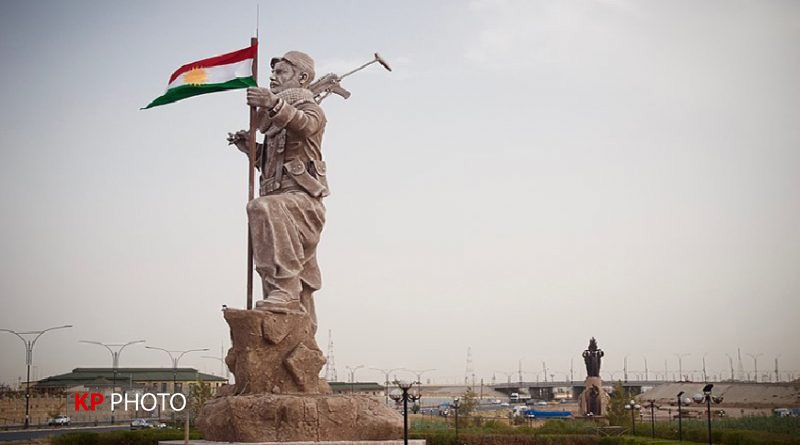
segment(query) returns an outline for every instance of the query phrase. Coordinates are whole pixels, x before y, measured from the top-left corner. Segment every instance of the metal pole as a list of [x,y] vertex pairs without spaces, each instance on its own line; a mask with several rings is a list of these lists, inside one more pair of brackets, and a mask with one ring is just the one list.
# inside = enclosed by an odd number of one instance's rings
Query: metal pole
[[24,428],[27,429],[29,428],[29,410],[30,388],[30,373],[31,363],[30,359],[32,355],[32,346],[29,345],[27,351],[28,358],[27,365],[26,389],[26,393],[25,397],[26,399]]
[[[249,154],[249,159],[248,178],[249,182],[248,195],[248,203],[255,198],[255,188],[256,136],[256,132],[258,127],[257,116],[257,107],[250,107],[250,116],[248,140]],[[248,222],[247,265],[246,307],[248,310],[253,308],[253,248],[249,224]],[[251,45],[256,47],[252,65],[252,71],[253,77],[257,83],[258,77],[258,37],[251,37]]]
[[678,429],[679,441],[682,441],[682,412],[681,407],[683,391],[682,391],[677,395],[678,401]]
[[635,406],[632,402],[631,404],[631,408],[632,428],[632,434],[635,435],[636,435],[635,423],[635,419],[634,412]]
[[[116,385],[117,369],[115,366],[113,370],[112,385],[112,398],[116,389]],[[113,403],[111,406],[111,424],[113,425],[115,422],[115,411]]]
[[[25,346],[26,352],[26,392],[25,396],[26,400],[26,404],[24,424],[24,428],[28,429],[30,425],[30,370],[32,363],[32,354],[36,341],[45,333],[52,330],[72,327],[72,325],[65,325],[61,326],[53,327],[38,331],[18,332],[7,329],[0,329],[0,332],[7,332],[16,335],[22,341]],[[35,334],[37,335],[31,340],[26,339],[23,335],[32,335]]]
[[655,406],[654,401],[650,400],[651,416],[651,437],[655,439],[655,429],[654,410]]
[[[119,364],[119,358],[122,352],[127,346],[139,343],[144,343],[146,340],[140,340],[132,341],[122,344],[108,344],[97,341],[93,341],[81,340],[80,343],[93,344],[105,347],[111,354],[112,358],[112,395],[116,388],[116,381]],[[115,423],[115,408],[113,404],[111,407],[111,423]],[[115,351],[110,347],[114,347],[119,346],[119,350]]]
[[707,407],[707,412],[708,434],[708,441],[709,445],[712,445],[711,421],[711,412],[710,408],[711,404],[711,395],[707,393],[706,397]]
[[458,404],[454,404],[455,420],[455,429],[456,443],[458,443]]
[[[173,394],[177,393],[176,392],[177,365],[177,361],[173,359]],[[178,428],[177,420],[176,418],[176,414],[174,410],[172,410],[172,417],[173,423],[175,426],[175,428]]]
[[408,389],[402,387],[403,395],[403,399],[404,421],[404,444],[407,445],[408,443]]

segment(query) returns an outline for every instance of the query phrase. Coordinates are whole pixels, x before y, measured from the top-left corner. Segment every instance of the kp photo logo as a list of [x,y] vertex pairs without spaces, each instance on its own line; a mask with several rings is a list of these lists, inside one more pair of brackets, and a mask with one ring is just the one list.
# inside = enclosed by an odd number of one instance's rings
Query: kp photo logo
[[[184,410],[186,406],[186,397],[181,393],[172,394],[168,393],[146,393],[142,394],[136,393],[130,398],[129,394],[112,393],[110,402],[111,410],[116,410],[118,405],[122,404],[122,409],[126,411],[130,410],[135,411],[141,410],[151,412],[157,409],[165,410],[168,405],[170,410],[177,412]],[[98,406],[104,403],[106,399],[103,393],[75,393],[74,398],[74,407],[75,411],[95,411]]]

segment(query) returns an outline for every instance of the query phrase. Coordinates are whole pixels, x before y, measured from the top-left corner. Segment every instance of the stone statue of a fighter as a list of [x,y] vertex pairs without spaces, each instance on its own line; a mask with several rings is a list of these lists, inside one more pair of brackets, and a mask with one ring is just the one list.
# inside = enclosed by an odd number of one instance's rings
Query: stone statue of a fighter
[[[301,51],[289,51],[284,56],[271,59],[271,71],[269,88],[249,88],[247,92],[247,105],[256,107],[260,133],[265,134],[264,143],[257,145],[256,165],[260,172],[260,196],[248,203],[247,208],[255,268],[261,277],[264,299],[256,302],[256,309],[278,312],[308,312],[316,320],[312,293],[321,288],[321,274],[317,263],[316,250],[325,221],[325,208],[321,199],[329,194],[325,163],[322,158],[321,147],[326,121],[324,112],[314,99],[314,93],[308,88],[315,76],[314,60]],[[227,136],[229,143],[235,144],[240,151],[247,153],[247,132],[243,130]]]

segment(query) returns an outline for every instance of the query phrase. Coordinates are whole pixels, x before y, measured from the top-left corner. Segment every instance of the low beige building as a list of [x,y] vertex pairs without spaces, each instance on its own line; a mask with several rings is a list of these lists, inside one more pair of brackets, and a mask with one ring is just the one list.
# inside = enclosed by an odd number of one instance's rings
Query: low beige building
[[[30,421],[33,426],[47,424],[49,419],[57,415],[68,415],[73,423],[105,423],[111,421],[111,393],[119,393],[121,398],[127,396],[129,401],[138,400],[146,393],[156,394],[161,393],[190,395],[192,386],[200,383],[209,385],[212,393],[220,386],[228,382],[225,378],[200,372],[192,368],[119,368],[115,371],[111,368],[76,368],[72,372],[49,377],[36,382],[31,382]],[[0,395],[0,426],[24,425],[25,411],[25,385],[19,390]],[[136,418],[169,418],[173,415],[166,396],[163,410],[159,399],[157,406],[151,410],[152,398],[148,397],[148,401],[145,405],[129,403],[126,410],[121,403],[114,410],[115,421],[126,421]],[[95,410],[84,410],[82,404],[78,403],[76,408],[76,393],[79,397],[85,393],[101,393],[105,401],[94,406]],[[90,407],[88,396],[84,403]],[[175,400],[175,406],[179,404],[181,400]]]

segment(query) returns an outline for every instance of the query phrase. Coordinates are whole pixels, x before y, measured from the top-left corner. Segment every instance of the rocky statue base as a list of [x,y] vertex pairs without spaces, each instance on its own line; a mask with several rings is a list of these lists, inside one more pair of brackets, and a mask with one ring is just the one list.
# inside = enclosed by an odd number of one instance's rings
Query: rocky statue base
[[356,441],[396,439],[402,436],[402,418],[397,412],[368,397],[349,395],[333,395],[327,383],[318,377],[325,360],[314,338],[315,326],[311,317],[305,312],[288,310],[281,312],[226,309],[223,315],[230,327],[232,346],[224,360],[236,378],[236,384],[221,387],[216,397],[203,405],[198,420],[198,426],[207,440],[229,442]]
[[606,416],[610,401],[610,397],[602,387],[602,381],[600,377],[586,377],[585,384],[586,389],[583,390],[579,398],[579,407],[578,412],[579,416]]

